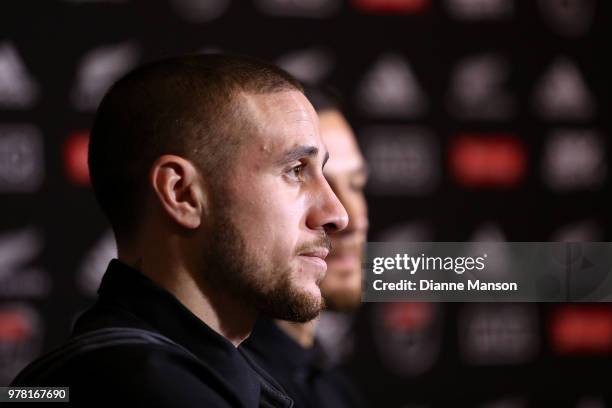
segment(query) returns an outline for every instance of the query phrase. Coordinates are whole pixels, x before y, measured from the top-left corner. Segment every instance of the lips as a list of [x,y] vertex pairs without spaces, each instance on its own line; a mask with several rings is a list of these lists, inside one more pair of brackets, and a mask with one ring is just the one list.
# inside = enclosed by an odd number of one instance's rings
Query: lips
[[319,248],[317,249],[309,250],[309,251],[301,253],[300,256],[305,256],[319,258],[322,260],[326,260],[325,259],[329,253],[329,250],[325,248]]
[[317,281],[322,280],[327,270],[327,263],[325,259],[329,253],[329,250],[325,248],[319,248],[300,253],[299,257],[311,264],[315,266],[319,270],[319,274]]

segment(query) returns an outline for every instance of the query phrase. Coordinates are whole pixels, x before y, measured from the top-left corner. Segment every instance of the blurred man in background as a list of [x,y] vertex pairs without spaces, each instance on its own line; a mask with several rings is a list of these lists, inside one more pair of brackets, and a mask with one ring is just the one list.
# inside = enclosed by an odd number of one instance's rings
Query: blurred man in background
[[319,115],[321,135],[330,155],[330,159],[324,171],[325,177],[347,211],[349,218],[348,226],[343,231],[331,234],[332,250],[326,259],[328,266],[327,273],[321,284],[321,289],[326,305],[326,312],[321,315],[322,321],[312,321],[305,323],[296,323],[283,320],[259,319],[250,337],[242,346],[279,382],[294,401],[296,407],[354,407],[363,404],[351,383],[335,366],[340,359],[340,354],[347,351],[346,333],[351,323],[350,313],[360,305],[362,280],[361,264],[368,226],[367,207],[363,191],[367,178],[366,164],[358,146],[355,136],[332,93],[317,88],[306,88],[306,94]]

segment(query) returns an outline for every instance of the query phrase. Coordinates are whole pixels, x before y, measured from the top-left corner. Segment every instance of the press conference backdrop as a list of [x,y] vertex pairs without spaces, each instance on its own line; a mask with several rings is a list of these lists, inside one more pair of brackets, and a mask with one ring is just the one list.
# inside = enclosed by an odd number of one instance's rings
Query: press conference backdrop
[[[367,190],[371,222],[370,241],[557,241],[609,241],[612,237],[610,198],[610,33],[610,3],[592,0],[200,0],[68,0],[50,1],[2,1],[0,18],[0,385],[7,384],[23,365],[65,339],[75,316],[90,304],[107,263],[116,251],[109,227],[93,199],[86,164],[88,132],[99,99],[112,82],[135,65],[160,57],[187,52],[233,51],[270,59],[305,81],[334,85],[345,98],[345,106],[372,170]],[[351,320],[333,317],[324,323],[336,334],[331,343],[372,406],[411,407],[462,405],[506,407],[541,406],[543,400],[558,399],[557,406],[606,407],[612,360],[612,307],[607,305],[386,303],[365,305]]]

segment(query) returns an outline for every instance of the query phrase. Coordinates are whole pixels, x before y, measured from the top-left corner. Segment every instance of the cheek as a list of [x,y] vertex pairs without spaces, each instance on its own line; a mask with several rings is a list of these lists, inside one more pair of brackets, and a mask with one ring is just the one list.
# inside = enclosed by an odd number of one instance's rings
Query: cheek
[[283,189],[276,183],[270,183],[269,185],[259,188],[252,187],[235,198],[232,212],[236,226],[241,232],[246,241],[250,252],[259,257],[263,256],[269,259],[286,259],[292,257],[299,241],[300,226],[305,222],[304,200],[292,190]]

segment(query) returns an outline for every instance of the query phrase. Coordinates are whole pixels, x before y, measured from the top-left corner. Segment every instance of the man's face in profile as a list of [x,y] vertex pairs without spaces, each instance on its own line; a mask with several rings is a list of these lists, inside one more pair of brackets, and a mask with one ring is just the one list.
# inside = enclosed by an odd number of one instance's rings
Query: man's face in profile
[[349,310],[358,306],[361,300],[362,275],[361,266],[364,245],[366,238],[368,227],[367,205],[363,191],[364,186],[367,180],[367,172],[364,159],[361,153],[352,130],[342,114],[336,110],[327,110],[319,113],[321,134],[324,143],[327,147],[331,158],[325,169],[325,175],[329,183],[348,213],[349,221],[347,228],[331,236],[332,242],[332,250],[327,259],[328,267],[327,274],[321,285],[321,289],[327,305],[332,310]]
[[269,94],[243,96],[242,109],[254,126],[243,139],[231,171],[221,183],[222,187],[213,201],[210,243],[207,257],[210,267],[228,290],[254,304],[260,312],[276,318],[294,321],[307,321],[317,316],[323,305],[319,284],[325,275],[327,268],[325,260],[331,244],[326,233],[343,229],[347,224],[347,214],[322,173],[328,154],[320,135],[318,117],[305,96],[297,91],[283,91]]

